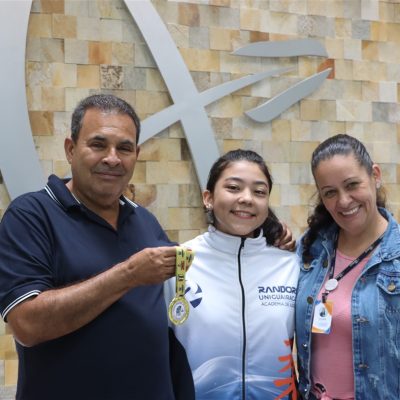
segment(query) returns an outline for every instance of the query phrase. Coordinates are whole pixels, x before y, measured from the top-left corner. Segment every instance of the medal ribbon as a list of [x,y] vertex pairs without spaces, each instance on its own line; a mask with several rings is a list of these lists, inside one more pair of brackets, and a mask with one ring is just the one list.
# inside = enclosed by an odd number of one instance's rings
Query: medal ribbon
[[[336,233],[334,241],[335,244],[330,264],[329,276],[329,280],[333,279],[336,280],[336,284],[338,282],[355,267],[376,248],[382,240],[384,235],[383,234],[377,239],[361,254],[355,259],[340,273],[335,277],[334,276],[335,262],[336,258],[336,254],[338,243],[338,233]],[[327,290],[325,286],[325,291],[322,295],[322,299],[325,304],[326,299],[330,292],[330,290]]]
[[175,296],[172,300],[168,308],[168,314],[171,321],[173,323],[176,325],[181,324],[186,321],[189,313],[189,305],[184,296],[185,294],[185,276],[194,258],[194,253],[191,249],[179,246],[177,246],[176,249],[175,275],[176,279],[175,292],[176,290]]
[[194,252],[190,249],[184,247],[178,246],[176,249],[176,269],[175,273],[176,279],[176,293],[175,297],[183,297],[185,293],[185,276],[194,258]]

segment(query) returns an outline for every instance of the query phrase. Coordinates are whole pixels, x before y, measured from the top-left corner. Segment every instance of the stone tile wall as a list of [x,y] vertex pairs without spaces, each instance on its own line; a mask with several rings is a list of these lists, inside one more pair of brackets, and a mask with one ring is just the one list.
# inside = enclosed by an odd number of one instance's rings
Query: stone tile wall
[[[320,141],[336,133],[346,132],[361,139],[382,168],[390,207],[399,220],[400,170],[399,166],[400,112],[398,101],[400,90],[400,5],[399,1],[323,0],[192,0],[187,2],[156,0],[154,4],[179,50],[199,91],[247,74],[284,66],[293,66],[295,70],[282,76],[269,79],[239,91],[206,107],[221,152],[240,147],[256,150],[265,157],[275,180],[271,202],[279,217],[288,223],[297,237],[304,230],[314,190],[313,180],[309,168],[310,153]],[[88,94],[100,92],[114,93],[130,102],[143,120],[171,104],[171,98],[152,57],[123,0],[34,0],[30,17],[26,53],[26,90],[30,120],[36,148],[45,172],[64,176],[70,172],[64,157],[63,142],[69,131],[71,112],[78,101]],[[173,240],[184,241],[195,236],[206,228],[201,202],[201,194],[183,130],[177,122],[143,145],[132,183],[135,200],[154,212]],[[333,68],[330,76],[316,92],[294,105],[271,123],[263,124],[255,123],[244,115],[245,111],[307,77],[328,67]],[[280,59],[249,58],[233,56],[232,51],[251,42],[266,40],[272,41],[297,38],[315,38],[325,46],[329,57],[295,57]],[[17,361],[12,338],[4,324],[0,323],[0,399],[12,398],[16,381]],[[0,176],[0,219],[10,200]]]

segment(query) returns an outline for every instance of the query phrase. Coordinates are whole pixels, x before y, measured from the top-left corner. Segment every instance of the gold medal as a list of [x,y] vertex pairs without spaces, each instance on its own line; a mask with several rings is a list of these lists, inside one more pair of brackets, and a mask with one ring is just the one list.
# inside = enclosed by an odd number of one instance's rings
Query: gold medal
[[182,247],[176,247],[176,293],[168,308],[169,319],[176,325],[182,324],[188,318],[189,312],[189,304],[185,298],[185,275],[191,264],[193,260],[194,256],[194,252],[190,249]]
[[173,324],[178,325],[184,323],[188,317],[189,313],[189,305],[185,298],[180,296],[178,297],[174,297],[174,298],[171,302],[168,309],[168,314],[171,321]]

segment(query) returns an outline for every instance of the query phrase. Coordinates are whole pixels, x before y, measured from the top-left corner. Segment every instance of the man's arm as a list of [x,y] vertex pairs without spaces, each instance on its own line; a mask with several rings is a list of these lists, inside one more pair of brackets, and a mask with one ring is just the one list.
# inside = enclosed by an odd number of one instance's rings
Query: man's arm
[[48,290],[15,306],[7,315],[7,321],[17,341],[26,346],[33,346],[43,342],[61,337],[78,329],[90,322],[131,289],[143,285],[159,284],[175,275],[175,247],[146,248],[135,254],[125,261],[87,280],[64,288]]

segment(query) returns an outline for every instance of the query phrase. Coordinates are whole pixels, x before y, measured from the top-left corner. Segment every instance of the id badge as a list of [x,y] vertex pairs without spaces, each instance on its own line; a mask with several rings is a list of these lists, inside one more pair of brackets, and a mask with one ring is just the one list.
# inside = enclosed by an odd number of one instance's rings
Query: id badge
[[320,299],[315,302],[314,314],[312,328],[312,333],[329,334],[331,329],[332,316],[333,304],[331,301],[322,302]]

